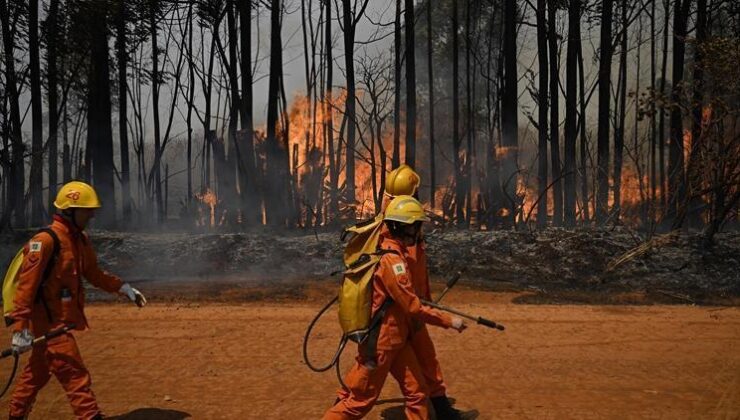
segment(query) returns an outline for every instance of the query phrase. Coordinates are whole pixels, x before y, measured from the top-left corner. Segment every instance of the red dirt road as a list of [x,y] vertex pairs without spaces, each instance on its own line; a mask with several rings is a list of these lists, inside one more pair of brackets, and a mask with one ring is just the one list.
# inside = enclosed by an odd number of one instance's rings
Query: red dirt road
[[[461,290],[451,294],[446,303],[503,323],[508,329],[504,333],[473,326],[463,333],[432,329],[450,391],[460,409],[478,409],[481,419],[502,418],[558,419],[563,418],[687,418],[740,419],[740,308],[669,306],[611,306],[513,305],[509,295]],[[332,370],[322,374],[313,373],[302,363],[301,344],[305,327],[322,302],[317,300],[234,304],[152,304],[141,310],[124,304],[96,304],[87,309],[93,330],[77,335],[86,362],[92,373],[96,395],[106,413],[120,419],[318,419],[333,400],[337,384]],[[40,395],[31,419],[65,419],[73,417],[60,386],[53,379]],[[312,358],[318,362],[326,360],[336,344],[338,331],[333,313],[322,320],[311,343]],[[380,403],[367,418],[380,419],[398,411],[399,401]],[[381,398],[392,399],[399,396],[397,385],[389,378]],[[342,366],[348,366],[355,349],[349,345]],[[11,366],[7,360],[0,364],[1,375],[8,375]],[[3,332],[0,342],[10,344],[7,331]],[[7,395],[0,404],[7,410]]]

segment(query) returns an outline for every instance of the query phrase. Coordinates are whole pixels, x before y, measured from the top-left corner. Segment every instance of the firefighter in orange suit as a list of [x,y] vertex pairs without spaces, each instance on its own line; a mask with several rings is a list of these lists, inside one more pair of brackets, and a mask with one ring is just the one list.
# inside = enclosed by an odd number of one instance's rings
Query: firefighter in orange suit
[[[54,205],[58,210],[50,227],[57,238],[59,248],[55,254],[55,239],[47,232],[40,232],[33,237],[24,248],[24,257],[18,286],[14,300],[14,309],[10,316],[13,331],[12,347],[19,352],[32,348],[31,355],[17,382],[10,400],[10,419],[21,419],[26,418],[37,395],[53,374],[63,387],[76,417],[83,420],[103,418],[91,386],[91,377],[83,362],[73,334],[67,333],[49,340],[44,344],[32,345],[33,339],[61,326],[73,323],[77,330],[86,330],[88,326],[84,311],[85,296],[81,278],[85,277],[91,284],[108,292],[122,294],[140,306],[146,305],[146,300],[140,292],[118,278],[100,269],[90,240],[84,230],[94,213],[101,205],[95,190],[89,185],[82,182],[74,181],[64,185],[58,193]],[[48,264],[53,264],[50,269],[46,270]]]
[[[428,388],[429,396],[435,411],[436,417],[440,420],[454,420],[460,418],[462,413],[454,408],[447,397],[447,389],[442,375],[442,371],[436,353],[434,345],[425,324],[416,320],[412,325],[410,342],[417,359]],[[427,260],[424,241],[422,236],[415,244],[405,247],[405,258],[411,274],[411,281],[418,297],[431,301],[430,285],[427,267]],[[420,183],[420,176],[410,167],[406,165],[401,165],[388,174],[385,185],[385,195],[390,199],[396,196],[405,195],[416,196]],[[400,378],[392,371],[393,375],[401,382]]]
[[[392,251],[383,255],[373,277],[373,317],[378,311],[385,310],[379,326],[371,332],[371,336],[358,347],[359,352],[355,364],[345,378],[345,382],[349,389],[325,415],[324,420],[363,418],[376,402],[388,373],[392,371],[402,388],[406,401],[405,414],[408,419],[428,419],[427,391],[421,371],[409,342],[413,320],[462,331],[467,327],[462,318],[453,318],[439,311],[423,306],[415,292],[410,277],[409,268],[405,259],[406,247],[415,244],[421,235],[421,223],[428,220],[420,203],[411,196],[399,196],[390,202],[384,214],[384,222],[388,229],[381,234],[380,249]],[[387,298],[393,299],[391,305],[383,305]]]

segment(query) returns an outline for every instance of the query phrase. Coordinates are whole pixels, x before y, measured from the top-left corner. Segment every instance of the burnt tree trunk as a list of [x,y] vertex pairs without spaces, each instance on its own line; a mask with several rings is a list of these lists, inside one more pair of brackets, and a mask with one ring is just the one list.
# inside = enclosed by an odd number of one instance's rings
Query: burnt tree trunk
[[464,206],[464,185],[461,161],[460,150],[461,142],[459,124],[460,115],[459,104],[459,62],[458,49],[459,45],[458,34],[459,27],[458,16],[458,4],[457,0],[453,0],[452,24],[453,50],[453,94],[452,98],[453,102],[453,161],[455,178],[455,206],[456,210],[455,215],[456,219],[456,223],[461,224],[464,220],[464,214],[463,210]]
[[[660,206],[663,213],[662,215],[664,219],[667,206],[667,187],[665,167],[665,146],[666,142],[665,129],[665,123],[666,109],[661,107],[658,129],[658,151],[660,190]],[[670,0],[664,0],[664,20],[663,37],[662,60],[661,77],[660,81],[659,96],[662,97],[666,96],[666,81],[667,71],[669,27],[670,17]]]
[[92,176],[93,184],[106,210],[99,213],[97,226],[110,228],[114,225],[116,210],[114,188],[114,172],[110,88],[107,30],[107,11],[104,5],[96,4],[89,5],[89,12],[90,22],[88,23],[91,49],[90,53],[91,61],[89,74],[87,140],[91,154],[89,160],[92,165]]
[[270,50],[270,67],[268,93],[266,155],[267,173],[267,193],[265,199],[266,214],[267,224],[273,226],[285,226],[289,216],[286,190],[284,187],[289,175],[285,170],[285,155],[288,151],[283,149],[277,132],[278,118],[278,104],[280,93],[280,80],[282,76],[282,51],[281,28],[282,0],[272,0],[270,10],[271,31]]
[[152,62],[151,78],[152,82],[152,98],[153,110],[154,132],[154,165],[153,169],[154,173],[153,185],[156,205],[156,216],[159,223],[163,222],[165,217],[163,204],[161,170],[161,139],[160,128],[159,105],[159,90],[160,80],[158,59],[159,55],[157,40],[157,18],[158,0],[151,0],[149,14],[149,29],[151,38],[152,50],[151,56]]
[[24,158],[25,148],[22,137],[21,118],[19,103],[19,96],[14,56],[15,44],[11,19],[10,10],[5,0],[0,0],[0,19],[2,27],[5,67],[5,86],[10,106],[10,132],[12,148],[12,156],[8,180],[8,206],[10,210],[3,215],[6,220],[2,220],[0,227],[6,226],[13,212],[16,227],[22,227],[26,226],[25,207],[25,169]]
[[684,68],[685,40],[687,32],[687,21],[691,0],[676,0],[674,14],[674,24],[672,68],[672,84],[670,123],[670,134],[668,173],[668,207],[666,213],[667,220],[671,222],[673,228],[681,227],[683,216],[678,214],[679,208],[685,204],[686,188],[684,184],[684,156],[682,115],[679,103],[681,99]]
[[[430,179],[430,205],[433,210],[435,207],[436,172],[435,151],[434,104],[434,77],[433,72],[432,25],[432,1],[428,1],[426,6],[427,30],[427,52],[429,88],[429,145]],[[382,138],[379,137],[381,144],[382,151]]]
[[396,0],[396,8],[394,26],[394,83],[395,87],[394,92],[394,129],[393,140],[392,163],[392,168],[397,168],[400,164],[400,128],[401,96],[401,28],[401,0]]
[[564,226],[571,227],[575,225],[576,195],[576,139],[578,134],[577,119],[577,94],[578,86],[577,65],[578,55],[577,44],[580,40],[580,0],[572,0],[568,10],[568,41],[566,61],[566,99],[564,136],[564,212]]
[[29,39],[29,56],[32,124],[32,131],[31,166],[29,182],[31,211],[31,225],[40,227],[44,222],[43,177],[43,129],[40,66],[40,45],[38,33],[38,0],[29,0],[29,19],[28,23]]
[[555,2],[548,2],[548,41],[550,61],[550,133],[552,172],[553,214],[553,225],[558,226],[562,225],[563,215],[563,199],[561,177],[561,167],[559,133],[559,55],[557,42],[556,21],[556,7]]
[[406,138],[405,163],[415,169],[416,145],[416,93],[415,56],[415,27],[414,0],[405,0],[405,8],[404,13],[406,45],[405,51],[406,77]]
[[244,221],[249,225],[259,224],[261,220],[261,201],[259,195],[254,144],[253,93],[252,54],[252,39],[251,35],[252,27],[251,21],[252,13],[252,6],[251,1],[241,1],[237,3],[240,15],[241,71],[242,94],[240,99],[241,127],[244,133],[244,137],[241,146],[243,156],[242,160],[245,172],[240,181],[242,192],[242,210],[244,214]]
[[602,224],[606,221],[608,214],[609,180],[609,139],[610,129],[609,125],[610,107],[610,97],[612,57],[612,24],[613,0],[604,0],[602,4],[598,85],[599,101],[598,99],[597,170],[596,201],[596,220],[598,224]]
[[539,82],[538,89],[538,174],[537,182],[538,184],[538,196],[541,197],[538,203],[537,214],[537,225],[544,228],[547,224],[548,212],[547,188],[548,182],[548,91],[549,64],[548,53],[546,14],[546,0],[538,0],[537,5],[537,35],[538,73]]
[[[125,0],[119,0],[119,6],[116,25],[117,35],[116,43],[118,70],[118,93],[119,115],[119,135],[121,159],[121,190],[123,213],[123,222],[127,223],[131,221],[131,200],[130,177],[129,153],[127,119],[127,77],[128,55],[126,49],[127,42],[126,37],[126,29],[127,9]],[[188,157],[188,171],[190,160]]]
[[516,37],[517,15],[516,0],[504,0],[503,57],[503,89],[501,103],[501,114],[503,157],[502,166],[502,182],[504,182],[504,191],[510,202],[510,214],[512,224],[516,213],[516,192],[518,177],[518,88]]
[[48,161],[48,174],[49,186],[47,204],[49,213],[53,212],[53,203],[57,191],[58,177],[58,137],[59,117],[60,113],[58,107],[58,65],[57,61],[58,51],[59,24],[58,20],[59,10],[59,0],[51,0],[49,4],[49,9],[47,21],[48,28],[47,45],[47,68],[49,123],[49,135],[48,146],[49,150]]
[[613,203],[612,214],[615,221],[618,221],[621,213],[621,178],[623,163],[624,140],[625,134],[627,83],[627,29],[628,24],[627,17],[627,0],[622,0],[620,7],[621,11],[621,27],[620,42],[619,67],[619,79],[617,93],[617,110],[614,140],[613,194]]

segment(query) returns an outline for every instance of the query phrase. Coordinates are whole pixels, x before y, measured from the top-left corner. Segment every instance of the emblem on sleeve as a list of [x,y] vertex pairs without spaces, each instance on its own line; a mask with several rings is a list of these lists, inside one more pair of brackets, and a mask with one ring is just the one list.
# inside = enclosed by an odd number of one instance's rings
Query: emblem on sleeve
[[406,271],[405,267],[403,263],[393,264],[393,270],[394,272],[397,276],[406,273]]
[[31,241],[29,244],[29,252],[41,252],[42,246],[42,242],[38,241]]

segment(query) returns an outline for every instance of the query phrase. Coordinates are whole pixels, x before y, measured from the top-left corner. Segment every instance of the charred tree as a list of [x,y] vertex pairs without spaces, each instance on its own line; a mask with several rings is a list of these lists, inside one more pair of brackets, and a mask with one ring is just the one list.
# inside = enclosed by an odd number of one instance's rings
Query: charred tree
[[561,178],[562,177],[561,166],[559,134],[559,62],[558,35],[556,29],[556,2],[550,1],[548,4],[548,42],[550,61],[550,134],[552,171],[553,213],[553,223],[556,227],[562,225],[563,215],[563,198]]
[[458,4],[457,0],[453,0],[452,23],[451,27],[453,43],[453,94],[452,98],[453,104],[453,161],[455,178],[455,213],[456,223],[460,224],[464,222],[464,197],[465,193],[460,152],[461,143],[459,123],[460,116],[459,103],[459,62],[458,49],[459,45],[458,34],[459,30],[458,11]]
[[432,11],[433,1],[428,1],[426,5],[427,31],[427,58],[429,86],[429,142],[430,176],[430,199],[431,209],[435,208],[436,173],[435,150],[434,101],[434,81],[433,68],[432,27],[433,23],[432,18]]
[[2,32],[5,66],[5,86],[10,106],[10,132],[12,148],[12,156],[8,180],[8,211],[3,214],[3,219],[0,224],[0,228],[5,226],[10,220],[13,212],[16,227],[22,227],[26,226],[25,205],[25,168],[24,161],[25,147],[22,140],[21,121],[19,102],[19,95],[14,55],[15,47],[14,29],[12,23],[15,19],[11,20],[11,10],[5,0],[0,0],[0,22],[2,26]]
[[666,212],[667,221],[672,222],[672,227],[677,228],[682,224],[683,215],[678,214],[679,207],[685,205],[686,189],[684,182],[684,156],[682,115],[680,106],[684,73],[685,40],[687,32],[687,23],[691,0],[676,0],[674,14],[674,23],[672,69],[672,79],[673,87],[671,97],[670,130],[669,158],[668,167],[668,206]]
[[241,59],[240,64],[242,91],[240,103],[241,119],[241,128],[243,132],[243,138],[241,142],[242,162],[244,172],[240,182],[243,197],[242,210],[247,224],[253,225],[261,222],[261,204],[258,191],[258,183],[255,159],[254,138],[253,97],[252,50],[251,46],[252,42],[251,33],[252,4],[250,0],[236,2],[239,8],[240,26]]
[[49,186],[47,203],[47,207],[50,213],[53,211],[53,203],[57,189],[58,179],[58,134],[59,120],[58,99],[58,47],[57,40],[59,36],[59,0],[50,0],[47,22],[47,71],[49,120],[49,135],[48,146],[49,150],[48,161],[48,174]]
[[158,222],[162,223],[165,218],[162,191],[161,166],[161,141],[159,107],[159,91],[161,82],[161,78],[159,68],[159,49],[157,39],[157,15],[159,5],[158,0],[150,0],[148,17],[148,21],[151,40],[151,53],[152,67],[151,71],[152,91],[153,116],[154,128],[154,165],[153,169],[154,173],[153,182],[156,210],[156,217]]
[[694,46],[693,71],[692,114],[691,139],[686,177],[686,186],[688,190],[689,201],[688,205],[687,220],[689,227],[698,227],[702,225],[701,214],[702,203],[698,193],[702,189],[700,175],[696,172],[698,155],[703,139],[702,119],[703,109],[704,73],[705,59],[703,51],[707,36],[707,0],[698,0],[697,4],[695,45]]
[[331,0],[325,0],[325,40],[326,90],[324,105],[324,133],[327,145],[329,162],[330,200],[329,208],[330,218],[336,217],[339,211],[338,196],[339,165],[334,158],[335,151],[334,144],[333,109],[333,97],[332,93],[333,83],[332,24],[332,7]]
[[566,57],[566,99],[564,136],[564,212],[564,226],[571,227],[575,225],[576,205],[576,140],[578,133],[577,121],[578,59],[578,49],[577,45],[580,41],[580,13],[581,4],[580,0],[571,0],[568,10],[568,43]]
[[347,120],[346,151],[346,178],[345,199],[349,206],[353,206],[355,202],[355,146],[357,125],[356,110],[356,87],[354,65],[354,49],[356,26],[363,15],[370,0],[363,0],[359,6],[359,11],[355,8],[359,5],[349,0],[342,0],[343,9],[342,24],[345,54],[345,65],[347,96],[345,106],[345,112]]
[[598,93],[599,97],[598,104],[597,165],[596,206],[596,221],[600,224],[605,223],[608,215],[609,181],[609,139],[610,129],[609,125],[610,107],[610,98],[612,55],[612,22],[613,0],[604,0],[602,4],[598,84]]
[[92,180],[98,194],[108,210],[99,214],[99,226],[111,228],[115,222],[115,215],[114,172],[111,109],[108,47],[107,30],[107,8],[102,4],[94,3],[88,5],[90,54],[90,64],[88,78],[88,91],[87,142],[90,146],[92,170]]
[[[667,189],[665,165],[665,146],[666,142],[665,129],[665,120],[666,112],[665,108],[661,108],[658,129],[658,151],[660,191],[660,206],[663,212],[663,216],[665,219],[665,212],[667,208]],[[660,86],[658,96],[662,98],[666,95],[666,83],[667,71],[668,49],[669,30],[670,14],[670,0],[664,0],[664,18],[663,37],[662,60]]]
[[406,90],[406,138],[405,163],[415,169],[416,145],[416,93],[415,56],[415,25],[414,0],[405,0],[405,7],[404,14],[406,46],[405,50]]
[[621,210],[621,178],[623,166],[623,159],[626,115],[627,77],[627,49],[628,45],[627,32],[628,28],[627,9],[627,0],[622,0],[620,5],[621,19],[619,66],[619,79],[617,93],[617,110],[614,138],[614,156],[613,179],[613,200],[612,216],[615,221],[619,221]]
[[270,46],[270,67],[268,93],[266,154],[267,176],[267,193],[265,198],[266,216],[267,224],[273,226],[285,226],[288,220],[289,214],[287,203],[287,179],[289,175],[285,170],[285,165],[287,150],[283,149],[277,132],[278,124],[278,103],[280,95],[280,81],[282,77],[282,49],[281,26],[282,0],[272,0],[270,8],[271,35]]
[[28,23],[29,41],[30,84],[31,94],[32,133],[31,166],[29,182],[31,211],[31,225],[40,227],[44,222],[43,185],[43,132],[41,86],[40,65],[40,45],[38,33],[38,0],[29,0],[29,19]]
[[119,0],[118,9],[118,13],[116,17],[116,51],[118,71],[119,138],[120,143],[121,165],[121,190],[123,213],[123,222],[128,224],[131,220],[131,199],[129,153],[127,117],[128,74],[127,31],[126,24],[128,16],[128,10],[125,0]]
[[395,83],[394,108],[394,127],[393,140],[392,163],[392,168],[397,168],[400,164],[400,144],[401,104],[401,36],[401,0],[396,0],[396,6],[394,26],[394,79]]
[[537,182],[538,184],[538,197],[541,197],[538,202],[537,217],[537,225],[544,228],[547,224],[548,210],[547,190],[548,180],[548,83],[549,72],[546,13],[546,0],[538,0],[537,5],[537,49],[539,70],[538,75],[539,82],[538,91],[538,174]]
[[502,166],[502,182],[504,182],[504,192],[511,204],[509,215],[513,224],[517,206],[515,200],[518,177],[518,86],[517,65],[516,30],[518,13],[515,0],[504,0],[503,57],[503,89],[501,97],[501,118],[503,157]]

